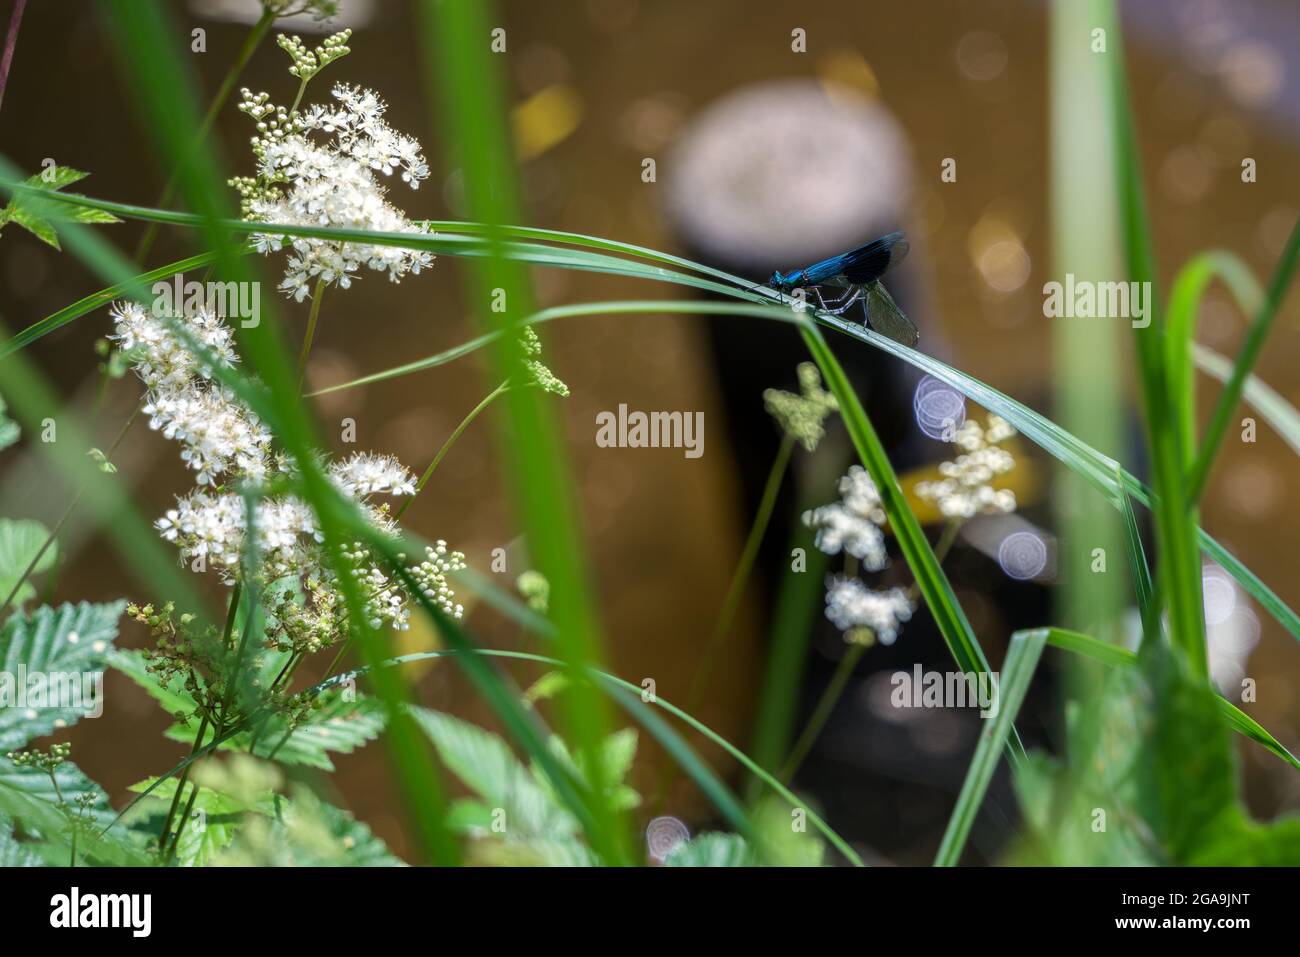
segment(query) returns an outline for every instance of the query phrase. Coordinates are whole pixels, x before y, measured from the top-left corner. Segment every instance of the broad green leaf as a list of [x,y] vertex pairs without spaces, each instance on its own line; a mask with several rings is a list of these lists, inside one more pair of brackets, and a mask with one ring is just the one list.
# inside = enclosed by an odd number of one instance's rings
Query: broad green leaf
[[746,867],[757,866],[758,861],[748,843],[738,835],[718,832],[705,832],[678,846],[665,860],[664,865],[670,867]]
[[[39,608],[29,616],[14,613],[0,630],[0,704],[0,753],[21,748],[33,739],[69,725],[86,715],[102,708],[102,675],[125,603],[120,601],[108,604],[81,603]],[[25,702],[18,703],[20,668],[26,679]],[[38,687],[47,689],[39,703],[32,697]]]
[[[0,518],[0,602],[8,595],[50,536],[48,530],[37,520]],[[53,567],[57,557],[57,542],[52,542],[41,555],[40,559],[32,570],[33,575],[42,573]],[[13,600],[14,607],[20,606],[36,594],[35,587],[29,576],[18,589]]]

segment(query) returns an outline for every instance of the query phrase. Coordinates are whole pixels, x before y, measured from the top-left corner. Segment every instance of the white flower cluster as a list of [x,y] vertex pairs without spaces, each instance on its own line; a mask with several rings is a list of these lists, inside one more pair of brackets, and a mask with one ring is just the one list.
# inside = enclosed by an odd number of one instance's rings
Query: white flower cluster
[[179,328],[210,353],[212,361],[227,367],[235,363],[231,330],[214,314],[201,310],[180,318],[158,316],[135,302],[120,302],[110,308],[116,331],[110,335],[124,351],[148,390],[143,408],[151,428],[183,444],[181,459],[196,472],[199,485],[213,486],[226,474],[244,475],[260,480],[267,472],[271,436],[261,423],[224,389],[210,378],[209,360],[196,355],[183,340]]
[[880,527],[886,520],[878,489],[868,473],[860,466],[854,465],[838,484],[841,501],[804,512],[803,519],[805,526],[816,529],[815,546],[831,556],[843,551],[862,561],[866,570],[879,571],[888,564],[883,534]]
[[[300,498],[289,494],[254,496],[252,510],[240,486],[258,486],[270,477],[289,477],[291,463],[272,451],[270,431],[235,395],[211,379],[213,361],[226,366],[237,362],[229,329],[217,318],[203,312],[176,319],[156,317],[137,304],[121,303],[111,309],[116,328],[112,336],[123,348],[148,390],[144,407],[152,426],[182,445],[181,458],[198,473],[198,486],[155,524],[163,538],[175,544],[183,560],[199,568],[213,567],[226,582],[243,581],[245,553],[252,552],[259,586],[279,589],[271,604],[273,623],[266,640],[276,647],[307,653],[331,644],[346,633],[346,614],[337,577],[326,556],[315,512]],[[392,456],[360,451],[325,467],[330,481],[363,509],[376,529],[395,531],[386,509],[369,502],[371,495],[414,495],[416,482],[410,472]],[[374,627],[406,628],[409,615],[405,591],[381,571],[367,549],[356,544],[342,550],[344,567],[363,597],[366,617]],[[439,542],[424,561],[407,569],[423,594],[450,615],[461,616],[446,575],[464,567],[464,556]],[[188,349],[178,328],[211,350],[212,358],[201,360]],[[299,592],[282,588],[286,581],[297,581]]]
[[1013,512],[1016,508],[1015,494],[1010,490],[992,488],[994,478],[1013,470],[1015,463],[1013,455],[998,445],[1015,434],[1015,429],[1001,417],[991,414],[985,427],[968,418],[957,431],[954,440],[963,453],[953,461],[940,463],[939,470],[942,477],[939,481],[918,483],[915,490],[918,497],[935,503],[945,518],[963,519],[982,514],[1000,514]]
[[869,629],[882,644],[889,645],[895,643],[901,623],[908,621],[916,607],[902,588],[895,588],[885,591],[872,591],[856,578],[837,576],[828,585],[826,596],[826,616],[839,630],[847,632],[860,628]]
[[[428,233],[428,226],[414,224],[386,199],[387,191],[376,176],[389,177],[400,171],[400,178],[414,190],[430,173],[418,141],[394,130],[383,120],[387,105],[372,91],[337,83],[332,93],[339,106],[313,105],[301,113],[273,105],[265,93],[254,95],[245,88],[239,108],[257,121],[258,136],[253,138],[253,152],[257,162],[257,178],[241,177],[230,181],[240,191],[244,218],[259,222],[419,234]],[[363,266],[385,274],[395,282],[432,264],[432,253],[403,248],[264,233],[253,236],[254,248],[268,254],[289,244],[292,248],[280,289],[300,302],[306,298],[315,280],[348,288],[355,273]],[[329,137],[322,143],[312,134]]]

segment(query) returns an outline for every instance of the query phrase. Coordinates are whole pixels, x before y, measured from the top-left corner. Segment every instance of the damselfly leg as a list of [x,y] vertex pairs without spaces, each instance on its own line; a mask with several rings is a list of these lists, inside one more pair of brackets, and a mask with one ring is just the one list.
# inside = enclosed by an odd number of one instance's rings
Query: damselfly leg
[[837,300],[832,300],[828,303],[823,296],[819,287],[812,287],[817,298],[822,310],[834,315],[841,315],[849,309],[862,295],[862,288],[854,286],[844,296]]

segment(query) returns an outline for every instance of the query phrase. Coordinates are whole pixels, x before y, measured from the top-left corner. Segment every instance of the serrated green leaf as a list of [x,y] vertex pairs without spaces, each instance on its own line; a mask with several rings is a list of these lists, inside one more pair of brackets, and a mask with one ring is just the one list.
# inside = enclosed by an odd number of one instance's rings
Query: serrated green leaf
[[673,867],[746,867],[757,866],[758,861],[748,843],[738,835],[719,832],[706,832],[680,845],[670,853],[664,862],[664,866]]
[[[107,604],[80,603],[38,608],[30,617],[14,613],[0,631],[0,702],[9,706],[0,707],[0,753],[20,748],[33,739],[75,722],[101,704],[102,678],[90,678],[90,687],[83,676],[102,672],[117,634],[117,624],[126,603],[120,601]],[[31,700],[33,674],[42,674],[41,683],[50,689],[42,705]],[[26,677],[28,700],[20,707],[18,701],[20,665]]]
[[431,739],[443,764],[479,797],[489,807],[505,810],[505,835],[513,839],[570,835],[577,831],[577,822],[536,779],[501,738],[474,725],[443,713],[417,707],[411,709],[419,725]]
[[[336,770],[329,753],[348,754],[377,738],[384,728],[385,721],[383,707],[376,699],[362,697],[348,702],[341,693],[323,699],[324,704],[285,736],[288,727],[280,716],[270,718],[257,733],[255,755],[285,764],[306,766],[328,771]],[[253,732],[243,732],[225,740],[218,750],[235,751],[248,751],[253,742]],[[166,731],[167,738],[189,744],[193,743],[197,724],[174,725]]]
[[[36,520],[0,518],[0,602],[6,597],[50,536],[46,527]],[[33,569],[33,574],[39,574],[52,567],[57,557],[57,542],[52,542]],[[29,577],[16,592],[13,603],[16,608],[35,595],[35,588]]]
[[142,651],[115,649],[108,655],[107,664],[128,677],[158,702],[169,715],[188,714],[195,709],[195,700],[183,689],[183,679],[176,675],[165,685],[146,669],[146,661]]
[[[190,815],[177,845],[174,861],[181,866],[203,866],[210,862],[218,852],[232,842],[245,814],[256,813],[269,817],[274,814],[274,795],[269,791],[263,793],[257,800],[249,801],[204,785],[199,785]],[[155,816],[165,813],[175,795],[178,783],[174,777],[161,782],[137,808],[141,814]],[[130,787],[131,792],[141,793],[157,782],[157,777],[150,777]],[[186,804],[194,792],[195,782],[189,782],[184,792],[182,806]]]
[[[61,249],[53,221],[68,220],[81,223],[112,223],[122,221],[105,209],[69,208],[65,205],[42,202],[39,196],[15,192],[0,218],[0,222],[14,222],[56,249]],[[66,167],[54,166],[30,177],[25,182],[26,186],[39,190],[53,192],[84,178],[89,174]]]
[[405,865],[369,828],[346,811],[323,801],[305,788],[297,788],[290,799],[279,799],[279,814],[273,818],[251,817],[246,819],[234,842],[215,857],[213,863],[220,866],[310,866],[384,867]]
[[41,866],[43,862],[30,845],[19,841],[14,830],[14,822],[8,816],[0,814],[0,868]]
[[510,867],[599,867],[604,863],[594,851],[576,837],[568,838],[531,838],[524,840],[490,841],[485,840],[473,842],[467,852],[472,863],[481,866]]

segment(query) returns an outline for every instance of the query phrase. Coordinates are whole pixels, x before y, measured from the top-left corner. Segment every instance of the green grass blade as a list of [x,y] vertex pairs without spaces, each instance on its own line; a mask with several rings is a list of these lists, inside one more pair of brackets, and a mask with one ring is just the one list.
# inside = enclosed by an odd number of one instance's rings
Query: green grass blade
[[[439,99],[448,143],[456,146],[450,161],[458,165],[464,177],[466,206],[471,215],[485,224],[486,258],[470,261],[466,289],[484,327],[507,333],[492,344],[496,381],[521,381],[524,358],[514,342],[523,318],[533,312],[530,280],[523,264],[508,255],[504,225],[520,220],[517,180],[498,65],[483,40],[492,29],[488,3],[420,3],[417,16],[430,90]],[[535,564],[551,584],[551,613],[557,625],[561,657],[579,670],[602,659],[600,627],[578,532],[578,520],[566,455],[553,414],[533,388],[507,390],[501,400],[507,422],[499,432],[508,480]],[[595,769],[597,827],[590,835],[594,850],[611,863],[632,862],[624,816],[608,803],[597,756],[610,727],[605,702],[581,685],[560,702],[566,729],[587,767]],[[507,311],[496,314],[491,304],[502,294]]]
[[1300,260],[1300,218],[1293,229],[1269,284],[1268,291],[1248,332],[1233,368],[1232,373],[1217,402],[1206,430],[1201,449],[1188,478],[1189,498],[1194,502],[1199,499],[1220,446],[1226,434],[1229,420],[1240,398],[1248,375],[1255,365]]
[[1118,181],[1123,241],[1130,281],[1147,284],[1149,326],[1134,330],[1155,495],[1153,510],[1157,547],[1157,587],[1162,604],[1168,608],[1171,639],[1185,654],[1194,675],[1207,676],[1208,668],[1201,588],[1201,562],[1197,546],[1195,501],[1184,483],[1187,454],[1183,447],[1182,423],[1186,420],[1188,396],[1170,391],[1170,374],[1182,382],[1182,373],[1170,371],[1161,338],[1166,335],[1156,292],[1156,270],[1124,63],[1119,21],[1113,1],[1107,3],[1102,19],[1108,26],[1113,50],[1108,56],[1111,78],[1111,112],[1115,127],[1115,168]]
[[[1245,400],[1296,453],[1300,455],[1300,411],[1255,374],[1251,374],[1245,381],[1243,396]],[[1229,380],[1234,365],[1230,360],[1211,349],[1199,344],[1193,344],[1193,360],[1202,371],[1224,383]]]
[[1130,496],[1121,487],[1119,503],[1122,517],[1131,575],[1134,585],[1135,594],[1143,625],[1143,640],[1160,636],[1160,626],[1159,610],[1156,604],[1153,584],[1137,520]]
[[136,276],[130,284],[120,283],[91,294],[59,310],[21,330],[0,346],[0,358],[24,348],[37,340],[71,322],[124,296],[129,288],[138,288],[189,270],[211,265],[219,257],[214,253],[208,252],[180,260]]
[[1033,629],[1012,634],[997,690],[998,712],[985,722],[971,764],[935,859],[935,866],[951,867],[958,864],[968,836],[1004,748],[1009,746],[1009,736],[1048,637],[1048,629]]
[[[1116,462],[1024,404],[937,359],[889,340],[863,326],[820,312],[815,321],[853,339],[890,354],[947,383],[977,403],[1008,420],[1031,441],[1081,475],[1118,507],[1115,477]],[[750,290],[740,277],[731,277],[732,285],[695,280],[685,274],[608,257],[592,260],[571,257],[571,251],[507,244],[507,252],[525,262],[556,267],[595,271],[712,289],[756,304],[752,306],[729,306],[735,313],[791,322],[800,321],[768,290]],[[427,237],[276,225],[275,229],[289,234],[360,240],[379,244],[428,249],[453,255],[484,256],[483,240],[471,237]],[[1300,640],[1300,618],[1248,569],[1205,532],[1199,531],[1200,547],[1229,571],[1293,636]],[[159,219],[191,226],[198,224],[199,218],[56,193],[50,196],[113,211],[127,218]],[[425,369],[465,354],[491,341],[484,337],[441,356],[411,364]],[[680,311],[721,312],[723,303],[657,304],[655,312]],[[1152,500],[1150,490],[1125,471],[1121,479],[1134,498],[1150,509]],[[224,220],[219,225],[244,234],[258,230],[258,225]],[[600,246],[635,255],[637,247],[602,241]],[[548,310],[530,319],[540,321],[558,316]],[[548,233],[544,230],[527,230],[532,237]],[[11,182],[17,178],[16,169],[5,174]],[[506,232],[523,228],[506,226]]]
[[[1078,632],[1053,628],[1048,630],[1048,644],[1052,646],[1095,661],[1110,667],[1137,667],[1139,658],[1136,653],[1127,649]],[[1238,708],[1230,701],[1220,696],[1217,703],[1236,731],[1253,740],[1295,768],[1300,771],[1300,761],[1261,725]]]

